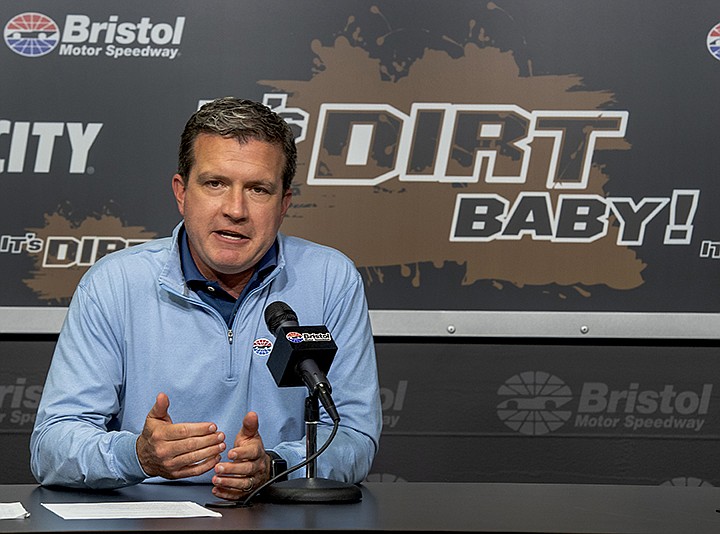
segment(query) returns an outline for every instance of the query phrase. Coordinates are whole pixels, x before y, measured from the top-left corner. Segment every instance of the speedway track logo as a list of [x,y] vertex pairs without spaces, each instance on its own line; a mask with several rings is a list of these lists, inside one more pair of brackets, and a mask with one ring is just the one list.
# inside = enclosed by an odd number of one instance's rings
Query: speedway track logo
[[28,377],[16,377],[14,384],[0,384],[0,390],[8,393],[0,396],[0,432],[30,432],[32,429],[43,388],[42,384],[34,384],[28,383]]
[[630,434],[650,435],[671,432],[688,432],[699,433],[705,426],[710,412],[713,384],[709,383],[699,385],[699,392],[692,389],[678,390],[675,385],[666,383],[655,387],[645,387],[639,382],[632,382],[620,388],[614,388],[603,382],[584,382],[578,389],[580,395],[574,396],[569,386],[558,377],[542,371],[528,371],[513,376],[500,386],[497,393],[503,399],[497,406],[497,416],[512,430],[527,435],[542,435],[559,429],[565,425],[572,427],[575,432],[588,433],[620,432]]
[[300,343],[304,341],[302,334],[292,331],[286,334],[286,339],[292,343]]
[[105,56],[112,59],[125,58],[151,58],[174,59],[178,56],[186,19],[184,16],[177,16],[173,23],[152,21],[150,17],[141,17],[136,21],[121,20],[118,15],[110,15],[106,21],[94,21],[89,16],[81,14],[67,14],[62,29],[53,19],[41,13],[27,12],[15,16],[5,25],[4,36],[7,46],[16,53],[25,57],[37,57],[45,55],[57,49],[60,56],[89,57]]
[[298,332],[292,331],[286,334],[286,339],[292,343],[313,342],[332,342],[332,337],[329,332],[304,332],[300,333]]
[[267,356],[271,353],[273,345],[271,341],[265,338],[257,338],[253,343],[253,351],[256,355],[261,356]]
[[557,377],[544,372],[532,371],[527,371],[509,378],[499,389],[497,394],[507,398],[497,406],[498,416],[508,427],[523,434],[532,435],[542,435],[557,429],[563,425],[571,416],[571,411],[559,409],[572,399],[572,393],[569,387]]
[[718,23],[710,30],[707,36],[707,46],[708,50],[716,59],[720,60],[720,23]]
[[8,47],[16,53],[25,57],[36,57],[43,56],[55,49],[59,41],[60,30],[55,21],[43,14],[32,12],[27,12],[18,15],[9,20],[4,29],[4,39]]

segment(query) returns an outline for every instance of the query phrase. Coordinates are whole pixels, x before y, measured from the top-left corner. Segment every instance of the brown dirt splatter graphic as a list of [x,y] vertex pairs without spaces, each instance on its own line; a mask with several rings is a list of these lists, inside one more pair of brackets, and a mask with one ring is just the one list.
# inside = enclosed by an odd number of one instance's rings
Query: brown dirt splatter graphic
[[[414,101],[460,104],[514,104],[526,110],[597,110],[613,102],[611,92],[583,90],[581,77],[574,75],[521,76],[512,54],[480,43],[465,43],[461,57],[452,57],[445,51],[426,48],[412,65],[395,64],[406,71],[404,77],[387,76],[387,68],[359,45],[358,30],[353,37],[339,36],[330,47],[314,41],[312,45],[317,67],[310,80],[265,80],[258,82],[274,91],[289,94],[287,106],[302,108],[311,116],[306,141],[299,143],[295,203],[283,225],[283,231],[334,246],[350,256],[370,280],[382,283],[383,266],[403,266],[401,271],[416,287],[422,283],[418,265],[427,261],[439,268],[449,261],[465,266],[464,285],[488,279],[500,289],[507,283],[517,286],[558,284],[590,298],[589,286],[602,285],[625,291],[643,284],[641,274],[645,265],[632,250],[616,245],[617,229],[611,218],[607,236],[591,243],[575,244],[534,241],[527,236],[518,241],[460,242],[448,241],[457,193],[496,193],[512,201],[523,191],[544,191],[550,145],[546,140],[533,140],[533,161],[526,184],[489,184],[482,182],[466,184],[462,188],[449,183],[387,181],[377,187],[309,185],[305,182],[321,103],[389,104],[408,115]],[[576,193],[606,196],[603,188],[609,178],[601,167],[594,163],[587,188]],[[627,141],[600,139],[595,150],[629,149]],[[557,192],[550,193],[556,206]],[[333,156],[321,155],[330,162]]]
[[[47,244],[49,237],[71,237],[79,240],[86,236],[107,237],[118,237],[128,240],[149,240],[157,237],[156,233],[147,231],[141,226],[124,226],[118,218],[107,215],[100,216],[96,218],[87,218],[78,224],[74,224],[58,213],[45,215],[45,225],[41,228],[29,228],[28,232],[33,232]],[[56,305],[67,306],[78,283],[89,266],[75,265],[68,267],[47,268],[42,266],[44,251],[35,255],[34,262],[35,268],[29,272],[29,277],[22,281],[36,293],[39,298]]]

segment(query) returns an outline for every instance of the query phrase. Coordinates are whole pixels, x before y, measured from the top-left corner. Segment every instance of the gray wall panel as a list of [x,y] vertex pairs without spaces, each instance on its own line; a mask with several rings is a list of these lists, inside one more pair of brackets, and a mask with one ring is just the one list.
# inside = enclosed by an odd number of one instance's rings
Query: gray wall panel
[[[538,340],[526,343],[465,340],[451,342],[435,339],[420,342],[412,338],[378,338],[377,344],[384,422],[381,448],[369,479],[391,481],[473,481],[656,484],[667,483],[720,484],[716,467],[720,458],[720,344],[715,343],[672,343],[640,344],[631,342],[577,343]],[[0,357],[4,361],[0,373],[0,437],[5,453],[0,459],[4,482],[33,482],[28,467],[28,435],[55,342],[52,336],[4,336],[0,336]]]

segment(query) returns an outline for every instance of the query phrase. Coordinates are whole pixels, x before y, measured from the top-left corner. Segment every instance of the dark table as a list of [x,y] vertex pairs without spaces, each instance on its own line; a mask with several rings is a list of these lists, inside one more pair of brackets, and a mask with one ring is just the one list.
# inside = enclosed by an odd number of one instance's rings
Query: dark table
[[365,483],[362,487],[362,500],[356,503],[328,504],[281,504],[257,502],[246,508],[219,509],[222,518],[100,520],[64,520],[43,507],[41,503],[60,502],[157,501],[192,501],[204,505],[213,499],[208,485],[147,484],[111,491],[79,491],[30,485],[0,485],[0,502],[21,502],[32,515],[25,519],[0,521],[0,532],[176,531],[331,530],[520,532],[581,533],[678,533],[687,534],[720,533],[720,488],[708,487],[599,485],[456,483]]

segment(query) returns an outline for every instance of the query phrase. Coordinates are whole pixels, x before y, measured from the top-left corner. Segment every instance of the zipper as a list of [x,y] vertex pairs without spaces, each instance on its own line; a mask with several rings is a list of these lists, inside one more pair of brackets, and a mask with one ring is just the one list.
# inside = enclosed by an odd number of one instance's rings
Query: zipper
[[[208,310],[225,324],[224,320],[218,311],[213,307],[199,299],[197,300],[189,298],[188,296],[166,286],[167,290],[192,303]],[[271,284],[276,276],[270,275],[257,287],[252,290],[246,297],[244,301],[235,312],[231,320],[231,324],[233,324],[242,307],[246,306],[250,296],[261,291],[266,287]],[[234,339],[234,332],[232,327],[228,327],[227,332],[227,339],[230,350],[228,364],[228,371],[225,378],[233,379],[233,362],[234,360],[232,347]]]
[[[186,295],[168,287],[167,290],[172,293],[193,304],[207,310],[225,325],[225,322],[220,313],[213,307],[199,299],[194,299],[190,298]],[[227,338],[229,346],[229,350],[227,364],[227,372],[225,373],[226,379],[233,379],[233,355],[232,346],[234,338],[234,331],[226,326],[227,330]]]

